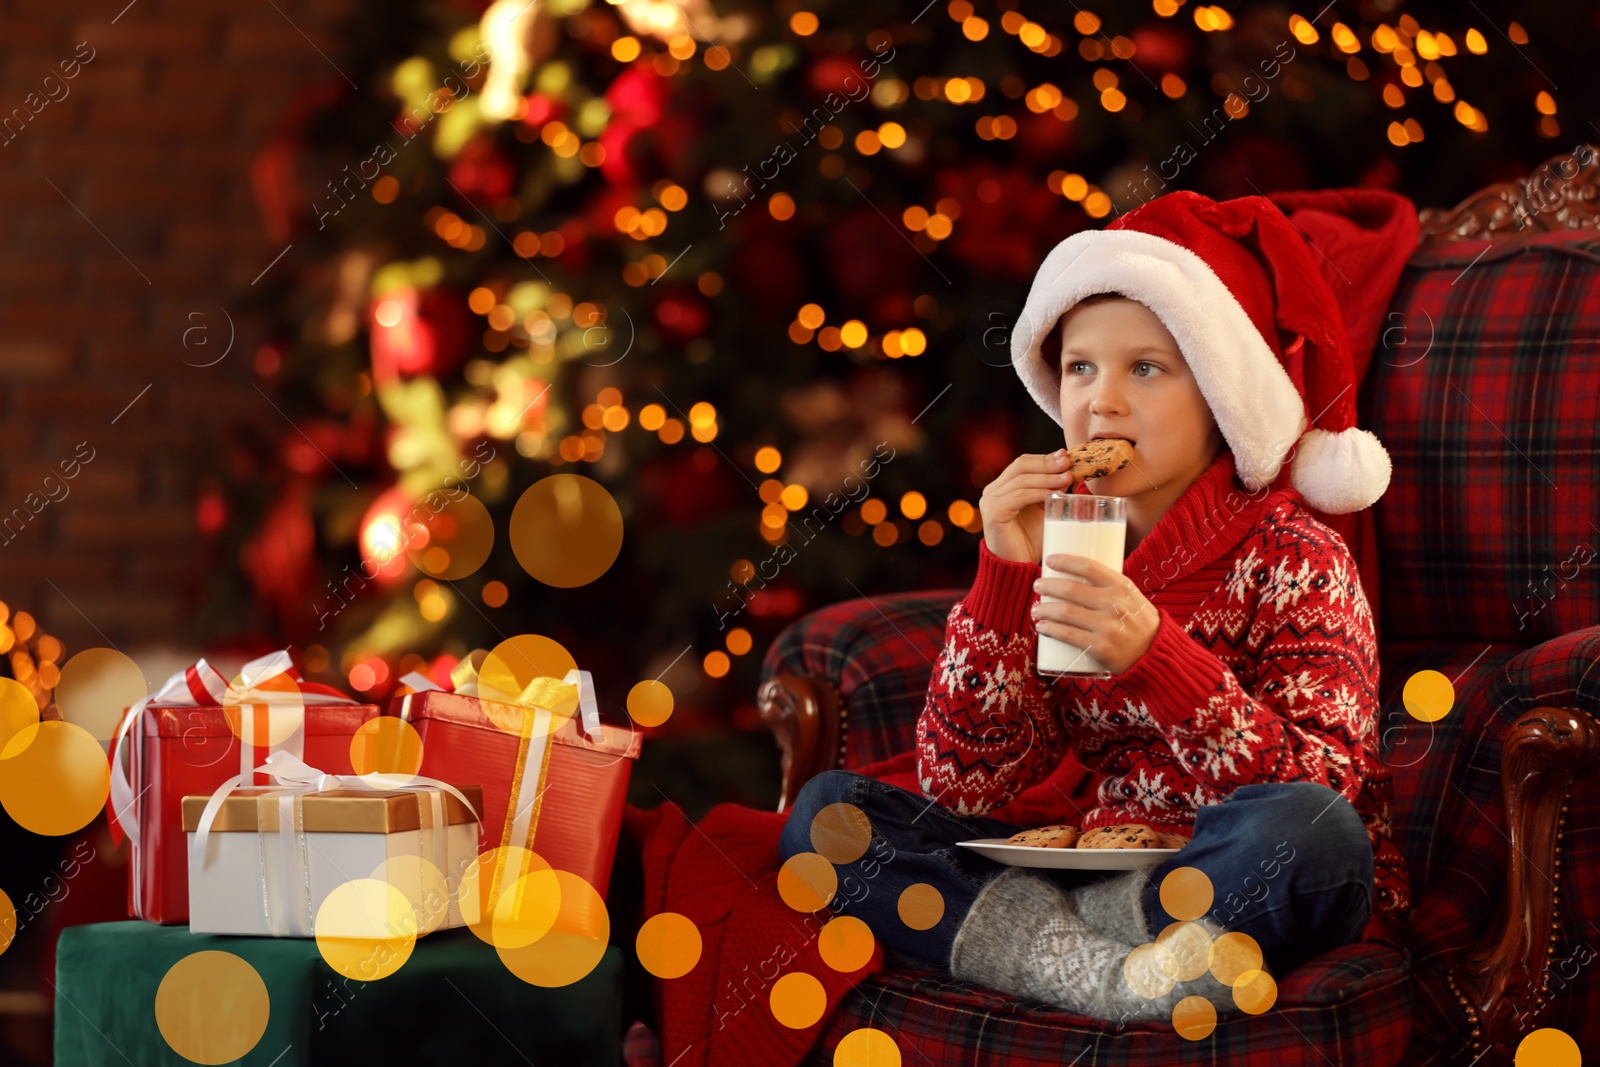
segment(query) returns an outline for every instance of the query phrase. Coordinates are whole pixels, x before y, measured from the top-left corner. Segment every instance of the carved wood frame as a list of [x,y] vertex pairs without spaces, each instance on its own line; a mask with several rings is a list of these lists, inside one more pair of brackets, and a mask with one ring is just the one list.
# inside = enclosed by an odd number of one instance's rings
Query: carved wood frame
[[[1504,808],[1510,842],[1506,891],[1494,923],[1448,978],[1469,1023],[1474,1057],[1489,1053],[1484,1062],[1511,1063],[1517,1043],[1534,1028],[1549,1003],[1549,957],[1558,937],[1559,850],[1566,822],[1567,798],[1572,778],[1600,767],[1600,726],[1584,712],[1542,707],[1521,715],[1507,736],[1503,758]],[[1492,184],[1450,209],[1422,209],[1420,248],[1461,239],[1508,241],[1534,233],[1600,227],[1600,147],[1582,143],[1571,153],[1550,158],[1522,180]],[[827,678],[778,674],[759,687],[759,716],[774,732],[782,753],[782,789],[777,811],[789,810],[803,784],[816,774],[842,765],[848,710]]]

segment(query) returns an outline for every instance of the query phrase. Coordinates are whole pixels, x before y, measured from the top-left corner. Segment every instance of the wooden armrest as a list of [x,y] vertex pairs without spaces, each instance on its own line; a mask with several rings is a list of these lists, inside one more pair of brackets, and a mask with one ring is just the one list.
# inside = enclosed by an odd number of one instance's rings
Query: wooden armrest
[[782,753],[782,790],[776,811],[789,810],[802,786],[814,775],[842,765],[846,728],[844,704],[833,684],[822,676],[778,674],[762,684],[756,697],[760,717],[774,733]]
[[1573,152],[1548,159],[1525,178],[1491,184],[1449,209],[1424,209],[1419,214],[1422,246],[1460,239],[1505,240],[1531,233],[1600,227],[1600,148],[1588,143],[1579,145]]
[[1506,827],[1509,838],[1507,886],[1497,919],[1462,963],[1447,977],[1471,1024],[1475,1058],[1488,1048],[1510,1065],[1519,1040],[1532,1030],[1550,1000],[1548,977],[1551,950],[1558,937],[1559,849],[1566,820],[1568,790],[1573,777],[1600,764],[1600,726],[1585,712],[1539,706],[1520,716],[1506,738],[1502,769]]

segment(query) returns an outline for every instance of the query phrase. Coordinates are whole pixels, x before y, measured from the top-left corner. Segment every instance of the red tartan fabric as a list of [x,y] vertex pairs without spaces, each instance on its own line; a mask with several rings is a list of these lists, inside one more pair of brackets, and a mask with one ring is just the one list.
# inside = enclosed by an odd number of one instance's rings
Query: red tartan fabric
[[1351,802],[1361,816],[1376,855],[1376,912],[1403,921],[1411,902],[1404,862],[1391,840],[1388,773],[1377,757],[1377,649],[1373,623],[1343,540],[1302,509],[1293,489],[1252,498],[1235,480],[1232,454],[1225,449],[1127,557],[1123,569],[1162,612],[1155,643],[1130,669],[1108,679],[1042,676],[1036,671],[1037,637],[1029,615],[1040,566],[999,560],[980,542],[981,562],[973,589],[952,611],[917,733],[921,792],[957,814],[987,814],[1053,770],[1071,752],[1105,778],[1095,807],[1080,819],[1084,829],[1135,821],[1188,835],[1198,808],[1223,801],[1235,788],[1252,783],[1308,780],[1327,785]]
[[1364,941],[1335,950],[1285,976],[1273,1008],[1262,1015],[1224,1015],[1207,1037],[1196,1041],[1179,1036],[1169,1022],[1111,1024],[971,985],[926,968],[901,966],[864,980],[828,1021],[806,1067],[832,1067],[835,1048],[846,1033],[865,1026],[883,1030],[897,1041],[905,1067],[927,1067],[932,1064],[1002,1064],[1008,1067],[1252,1067],[1388,1067],[1400,1063],[1412,1032],[1414,1002],[1403,949],[1385,941]]
[[1372,509],[1381,546],[1384,639],[1443,639],[1535,645],[1596,622],[1600,613],[1600,345],[1600,233],[1585,229],[1490,245],[1480,240],[1455,242],[1419,255],[1409,264],[1396,293],[1389,327],[1360,391],[1363,422],[1385,443],[1395,465],[1391,488]]

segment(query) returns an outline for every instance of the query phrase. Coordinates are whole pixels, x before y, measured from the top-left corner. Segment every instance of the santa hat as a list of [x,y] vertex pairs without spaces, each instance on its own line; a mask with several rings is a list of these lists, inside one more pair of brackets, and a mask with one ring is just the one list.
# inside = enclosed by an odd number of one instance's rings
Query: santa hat
[[1381,252],[1392,265],[1374,285],[1370,273],[1345,284],[1363,294],[1339,301],[1323,272],[1339,272],[1272,201],[1259,195],[1220,202],[1184,189],[1151,200],[1100,229],[1076,233],[1053,248],[1036,275],[1011,343],[1014,366],[1032,397],[1060,424],[1059,318],[1086,296],[1114,292],[1147,305],[1174,337],[1233,455],[1239,480],[1252,492],[1271,485],[1290,461],[1290,483],[1311,507],[1334,516],[1369,508],[1387,489],[1392,469],[1389,455],[1374,435],[1355,426],[1357,386],[1371,351],[1353,353],[1345,323],[1371,348],[1374,313],[1381,314],[1416,239],[1416,216],[1402,196],[1374,191],[1329,191],[1344,209],[1365,204],[1368,215],[1353,246],[1367,253]]

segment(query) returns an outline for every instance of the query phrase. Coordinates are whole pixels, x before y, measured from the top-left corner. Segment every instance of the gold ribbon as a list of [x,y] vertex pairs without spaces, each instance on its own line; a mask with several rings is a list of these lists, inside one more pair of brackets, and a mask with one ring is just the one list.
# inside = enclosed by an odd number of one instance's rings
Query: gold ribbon
[[[578,684],[550,676],[537,676],[511,693],[498,683],[505,679],[492,676],[485,681],[482,669],[488,655],[479,648],[460,661],[450,672],[455,694],[479,698],[486,716],[498,727],[504,729],[513,721],[517,721],[518,746],[508,806],[499,840],[501,848],[518,846],[532,853],[544,794],[538,786],[547,781],[556,728],[577,709],[582,696]],[[529,772],[530,749],[537,738],[543,741],[533,785],[535,792],[526,830],[519,835],[516,830],[517,816]],[[497,903],[507,874],[504,851],[496,856],[488,900]],[[534,730],[542,711],[548,714],[542,731]],[[515,712],[516,720],[505,714],[502,708]],[[513,880],[528,872],[520,867]]]

